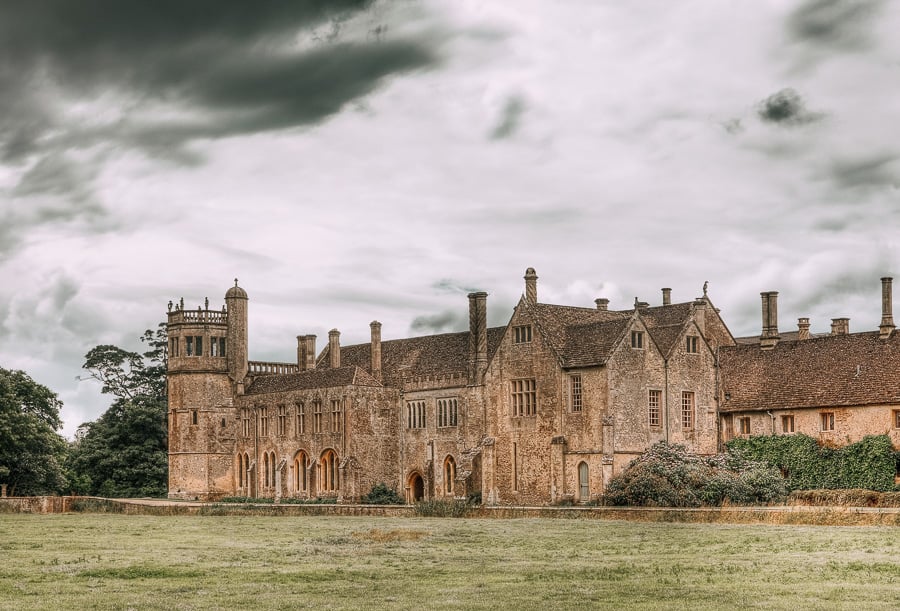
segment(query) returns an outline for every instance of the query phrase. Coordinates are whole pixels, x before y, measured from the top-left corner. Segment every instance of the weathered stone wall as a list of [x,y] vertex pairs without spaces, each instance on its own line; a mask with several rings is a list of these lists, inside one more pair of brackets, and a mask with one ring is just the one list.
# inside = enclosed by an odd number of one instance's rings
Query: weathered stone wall
[[[250,478],[252,486],[242,492],[250,496],[290,496],[304,498],[319,496],[335,496],[343,500],[357,499],[368,492],[378,481],[396,487],[396,466],[399,461],[396,431],[399,398],[397,391],[373,387],[340,387],[242,396],[238,406],[238,422],[241,417],[240,408],[249,408],[251,420],[249,436],[244,436],[241,424],[233,458],[236,464],[238,454],[246,453],[254,465]],[[323,465],[321,461],[329,450],[335,452],[340,467],[337,490],[330,490],[321,483]],[[308,459],[308,480],[304,491],[294,461],[302,451]],[[266,454],[274,453],[276,469],[274,481],[271,476],[267,487],[264,469]],[[341,401],[340,430],[336,431],[332,420],[332,400]],[[314,405],[316,401],[322,402],[321,432],[316,432]],[[305,406],[304,432],[300,433],[297,416],[299,403]],[[279,406],[284,406],[285,416],[284,431],[279,430]],[[267,426],[263,429],[261,409],[266,409]],[[233,493],[239,493],[236,480]]]
[[[895,419],[894,412],[900,409],[898,405],[864,406],[815,408],[783,410],[773,409],[768,412],[735,412],[723,415],[723,421],[729,418],[733,419],[733,435],[723,435],[726,442],[731,437],[779,434],[789,434],[783,427],[782,416],[790,415],[794,416],[794,433],[802,433],[817,439],[822,443],[827,445],[840,446],[859,441],[867,435],[889,434],[894,447],[900,449],[900,428],[895,428]],[[822,413],[834,413],[834,431],[822,431]],[[747,416],[750,420],[750,435],[741,435],[739,419]]]

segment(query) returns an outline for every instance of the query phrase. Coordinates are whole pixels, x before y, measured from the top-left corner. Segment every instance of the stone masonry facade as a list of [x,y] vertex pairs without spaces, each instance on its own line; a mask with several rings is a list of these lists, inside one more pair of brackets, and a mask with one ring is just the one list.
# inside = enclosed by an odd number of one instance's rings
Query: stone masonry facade
[[637,300],[629,310],[611,310],[607,299],[597,299],[593,308],[542,304],[537,297],[537,273],[527,269],[523,295],[505,327],[487,327],[487,293],[469,294],[469,331],[382,341],[380,322],[370,323],[371,342],[343,347],[336,329],[318,354],[315,335],[298,335],[296,363],[249,361],[247,317],[249,297],[238,284],[228,290],[221,310],[168,305],[169,497],[212,500],[223,496],[333,498],[340,502],[356,502],[380,482],[399,491],[407,500],[477,498],[494,505],[538,505],[566,501],[587,502],[600,495],[610,478],[651,445],[660,441],[683,444],[696,453],[713,454],[734,435],[808,433],[826,443],[839,444],[886,431],[900,447],[900,341],[893,332],[890,278],[882,279],[882,322],[878,332],[850,334],[847,319],[835,319],[831,335],[810,337],[808,319],[800,319],[798,331],[778,334],[776,292],[762,293],[763,331],[758,338],[734,338],[706,293],[687,302],[672,303],[670,289],[663,289],[659,306]]

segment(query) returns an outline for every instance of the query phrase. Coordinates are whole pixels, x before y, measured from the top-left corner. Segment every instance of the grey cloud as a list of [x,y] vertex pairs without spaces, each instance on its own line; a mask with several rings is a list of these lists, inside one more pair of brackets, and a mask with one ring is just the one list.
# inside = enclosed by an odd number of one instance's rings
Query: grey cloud
[[744,127],[740,118],[733,118],[725,121],[721,124],[726,131],[731,134],[736,134],[740,133],[744,131]]
[[900,187],[900,165],[893,163],[898,160],[898,154],[884,153],[874,155],[859,159],[846,159],[834,161],[829,169],[829,175],[839,187],[846,189],[872,188],[877,187],[890,186],[895,188]]
[[507,100],[502,110],[499,122],[492,130],[490,135],[491,139],[496,140],[509,138],[517,132],[526,109],[525,101],[520,96],[511,96]]
[[431,285],[432,288],[442,292],[467,294],[473,292],[477,292],[479,289],[466,286],[455,280],[449,278],[445,278],[439,280]]
[[[373,0],[294,1],[266,0],[251,3],[235,0],[161,0],[157,2],[98,0],[91,2],[13,0],[0,4],[0,136],[0,161],[28,168],[11,195],[20,199],[49,194],[82,203],[92,200],[93,165],[65,158],[70,152],[99,151],[94,161],[102,165],[104,152],[135,149],[153,157],[181,164],[200,164],[204,158],[188,147],[194,141],[315,124],[340,111],[346,105],[373,91],[390,75],[437,64],[432,40],[392,39],[382,23],[377,35],[344,39],[343,21],[357,16],[365,20]],[[117,116],[74,120],[65,115],[64,103],[96,103],[102,95],[118,100]],[[9,248],[15,241],[0,230],[0,245]],[[97,207],[81,211],[98,214]],[[327,33],[319,37],[317,26]]]
[[414,332],[423,332],[436,333],[462,330],[467,328],[468,320],[466,312],[454,310],[448,310],[432,315],[423,315],[415,317],[410,325],[410,329]]
[[757,111],[759,118],[765,122],[789,126],[803,125],[820,120],[824,116],[820,113],[815,113],[808,110],[802,97],[792,88],[785,88],[773,94],[758,104]]
[[865,48],[870,44],[870,29],[871,23],[881,7],[883,0],[807,0],[790,15],[787,24],[789,33],[797,40],[809,43],[829,52],[835,49],[854,50]]

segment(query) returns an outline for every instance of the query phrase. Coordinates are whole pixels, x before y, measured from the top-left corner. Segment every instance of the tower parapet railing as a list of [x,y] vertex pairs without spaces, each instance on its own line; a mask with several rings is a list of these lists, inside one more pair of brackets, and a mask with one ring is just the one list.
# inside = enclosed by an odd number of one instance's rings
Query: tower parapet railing
[[299,373],[299,367],[297,363],[272,362],[256,361],[248,361],[249,375],[267,375],[284,374]]
[[197,310],[182,310],[178,309],[168,312],[168,324],[182,323],[203,324],[227,324],[227,312],[223,310],[206,310],[198,308]]

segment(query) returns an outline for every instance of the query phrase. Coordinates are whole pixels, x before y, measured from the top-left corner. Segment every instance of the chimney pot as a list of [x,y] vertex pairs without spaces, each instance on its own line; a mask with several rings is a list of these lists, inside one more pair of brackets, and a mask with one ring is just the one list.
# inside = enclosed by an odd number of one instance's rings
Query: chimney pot
[[596,298],[595,302],[597,310],[606,311],[608,310],[608,305],[610,300],[606,298]]
[[879,328],[881,339],[888,339],[892,334],[895,328],[892,313],[892,277],[881,277],[882,289],[882,320]]
[[760,347],[763,349],[772,349],[777,343],[780,338],[778,333],[777,312],[777,291],[760,292],[762,304],[762,332],[760,336]]
[[469,337],[469,380],[471,384],[479,384],[487,364],[487,323],[486,302],[488,294],[483,292],[468,293],[469,305],[469,320],[470,324]]
[[538,277],[534,268],[530,267],[526,270],[524,278],[525,280],[525,297],[527,302],[531,304],[537,303],[537,281]]
[[844,335],[849,334],[849,318],[843,317],[841,318],[836,318],[832,319],[831,328],[831,335]]
[[336,328],[329,331],[329,363],[331,368],[339,368],[341,365],[340,342],[339,344],[340,333]]
[[666,306],[667,305],[671,305],[671,294],[672,288],[662,288],[662,305]]
[[377,321],[370,322],[371,338],[371,373],[375,379],[381,381],[382,372],[381,371],[381,323]]
[[810,322],[808,317],[798,318],[798,340],[806,340],[810,339]]

